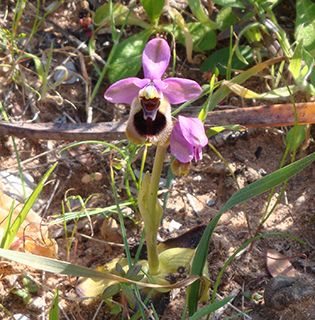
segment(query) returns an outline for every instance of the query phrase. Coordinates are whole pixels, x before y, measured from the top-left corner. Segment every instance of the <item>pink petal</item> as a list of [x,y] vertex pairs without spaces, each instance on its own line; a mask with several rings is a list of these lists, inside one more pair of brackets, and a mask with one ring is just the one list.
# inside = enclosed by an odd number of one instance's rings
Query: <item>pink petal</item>
[[134,98],[137,97],[139,90],[146,86],[150,81],[149,79],[140,79],[135,77],[131,77],[129,78],[123,79],[116,82],[109,87],[106,91],[104,95],[104,98],[109,101],[113,103],[122,103],[131,104]]
[[202,148],[200,147],[196,147],[194,150],[194,160],[197,161],[198,161],[202,160]]
[[182,134],[185,140],[192,145],[196,147],[203,147],[208,144],[208,139],[205,133],[204,125],[200,119],[181,116],[179,116],[178,119],[178,124],[180,128]]
[[168,78],[162,81],[167,84],[167,88],[162,90],[164,94],[171,104],[177,104],[196,98],[201,94],[202,90],[198,83],[192,80],[181,78]]
[[153,83],[157,89],[158,88],[161,92],[165,90],[166,90],[166,89],[168,85],[162,80],[158,79],[154,79],[153,82]]
[[172,155],[178,160],[183,163],[186,163],[191,161],[194,157],[194,151],[193,146],[184,139],[181,133],[181,130],[178,124],[176,123],[173,129],[170,139],[170,150]]
[[164,39],[160,38],[155,38],[147,43],[144,50],[142,57],[142,62],[144,73],[145,78],[152,79],[150,80],[157,79],[161,79],[161,78],[168,66],[170,59],[170,48],[168,44]]

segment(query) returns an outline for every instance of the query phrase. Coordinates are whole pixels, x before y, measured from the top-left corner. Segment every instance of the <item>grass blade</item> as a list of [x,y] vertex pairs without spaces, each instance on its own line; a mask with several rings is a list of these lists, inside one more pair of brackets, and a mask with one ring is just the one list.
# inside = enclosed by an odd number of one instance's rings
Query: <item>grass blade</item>
[[200,319],[205,316],[219,309],[229,302],[229,301],[235,297],[231,296],[230,296],[225,298],[220,301],[216,301],[207,306],[203,307],[197,311],[194,315],[189,318],[189,320],[196,320]]
[[183,287],[189,285],[199,278],[195,276],[191,276],[173,284],[162,285],[131,280],[108,272],[102,272],[78,265],[72,264],[68,262],[58,260],[37,255],[10,250],[4,249],[0,249],[0,257],[20,263],[31,267],[37,269],[57,274],[61,274],[80,277],[115,281],[121,283],[126,283],[135,284],[142,287],[153,288],[158,288],[171,289]]
[[[78,211],[67,212],[60,216],[58,216],[53,220],[49,222],[49,225],[54,225],[68,221],[76,219],[84,218],[88,216],[96,215],[100,215],[107,216],[113,213],[117,213],[117,205],[114,205],[103,208],[99,208],[89,209]],[[119,204],[120,208],[124,208],[134,204],[134,203],[130,201],[126,201],[124,202],[120,202]]]
[[49,320],[59,320],[59,309],[58,305],[59,299],[59,292],[57,288],[52,302],[52,306],[49,312]]

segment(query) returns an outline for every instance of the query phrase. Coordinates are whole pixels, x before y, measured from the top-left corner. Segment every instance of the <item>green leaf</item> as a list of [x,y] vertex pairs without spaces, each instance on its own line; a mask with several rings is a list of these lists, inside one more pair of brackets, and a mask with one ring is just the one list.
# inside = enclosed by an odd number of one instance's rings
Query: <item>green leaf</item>
[[121,284],[117,283],[114,284],[109,286],[105,288],[102,294],[102,299],[107,299],[111,298],[115,295],[119,293],[121,289]]
[[298,42],[303,42],[303,46],[310,51],[315,50],[315,36],[314,38],[315,30],[315,3],[311,0],[296,0],[296,12],[295,33],[295,37]]
[[305,141],[306,137],[306,126],[304,125],[296,125],[290,129],[286,136],[285,143],[286,141],[286,148],[287,146],[289,152],[296,152],[297,150],[302,144]]
[[225,298],[220,301],[216,301],[208,305],[201,308],[190,317],[189,320],[196,320],[200,319],[205,316],[219,309],[229,302],[231,300],[235,297],[231,296],[230,296]]
[[[94,23],[95,25],[99,25],[106,21],[107,19],[108,23],[110,21],[109,8],[109,3],[104,3],[104,4],[97,8],[95,12],[94,19]],[[115,5],[113,11],[115,12]]]
[[[284,60],[283,56],[277,58],[273,58],[257,64],[238,75],[233,78],[230,82],[240,84],[260,72],[271,65],[273,65],[280,62]],[[222,86],[211,95],[206,103],[202,108],[205,108],[207,112],[213,110],[230,92],[230,91],[226,86]]]
[[228,81],[223,80],[222,85],[227,86],[231,91],[245,99],[263,99],[268,100],[282,99],[288,97],[289,97],[294,93],[298,91],[299,91],[299,87],[295,85],[284,87],[277,88],[273,90],[262,93],[257,93],[240,85],[239,84]]
[[23,284],[30,294],[31,293],[37,293],[39,288],[38,287],[36,283],[30,278],[27,276],[25,276],[22,281]]
[[[199,22],[193,22],[191,23],[187,23],[186,25],[192,37],[193,45],[193,51],[198,52],[203,52],[208,51],[212,49],[216,46],[216,35],[212,28],[206,25]],[[185,36],[184,32],[180,29],[176,32],[178,42],[184,45],[185,45]]]
[[55,163],[44,175],[30,196],[25,203],[23,207],[18,215],[10,227],[9,231],[5,234],[4,238],[1,242],[2,247],[5,248],[9,248],[15,237],[21,225],[26,218],[29,212],[37,199],[43,188],[47,180],[56,167],[58,163]]
[[49,320],[59,320],[59,308],[58,304],[59,300],[59,291],[60,290],[56,289],[52,303],[51,309],[49,311]]
[[[140,19],[126,6],[120,3],[113,4],[112,14],[116,25],[121,25],[125,23],[132,25],[136,25],[145,28],[149,27],[149,24]],[[111,21],[110,10],[110,4],[107,2],[96,9],[94,17],[94,24],[98,26],[101,25],[110,25]]]
[[[203,63],[200,68],[203,72],[210,71],[208,70],[212,71],[216,68],[218,68],[219,72],[221,75],[225,75],[226,71],[226,67],[228,64],[230,53],[230,47],[226,47],[221,49],[217,50],[208,57]],[[251,61],[253,60],[253,56],[252,49],[250,46],[240,46],[240,51],[242,55],[247,61]],[[244,69],[246,66],[246,64],[242,62],[235,56],[233,56],[231,68],[232,66],[232,69]]]
[[23,288],[21,289],[15,289],[14,288],[13,293],[16,295],[21,298],[22,298],[24,303],[27,304],[29,303],[31,299],[31,295],[27,289]]
[[145,45],[149,38],[151,31],[143,31],[137,34],[136,34],[121,42],[116,46],[114,54],[112,58],[111,63],[108,68],[108,76],[111,83],[115,82],[121,79],[134,76],[138,73],[141,68],[141,58]]
[[10,231],[12,218],[15,206],[15,201],[13,200],[11,204],[9,213],[6,219],[7,220],[3,234],[3,236],[1,240],[0,247],[0,248],[4,248],[5,243]]
[[164,5],[164,0],[141,0],[141,4],[142,4],[147,14],[150,18],[152,22],[154,22],[158,20],[162,12]]
[[99,279],[107,279],[112,280],[117,278],[117,277],[108,273],[96,271],[88,268],[62,261],[32,254],[14,251],[12,250],[0,249],[0,257],[7,259],[23,264],[27,265],[34,268],[57,274],[63,274],[72,276],[85,277],[89,277]]
[[293,56],[290,60],[289,69],[296,83],[301,85],[305,85],[313,69],[314,63],[314,59],[304,47],[303,46],[301,41],[296,47]]
[[[94,290],[93,286],[99,282],[103,288],[102,282],[113,284],[114,282],[135,284],[142,287],[158,289],[166,289],[168,290],[189,285],[198,278],[193,276],[177,282],[174,284],[160,284],[134,281],[111,273],[102,268],[103,271],[99,271],[67,262],[32,254],[14,251],[15,250],[0,249],[0,257],[20,263],[33,268],[57,274],[61,274],[86,278],[85,281],[91,280],[90,285],[91,290]],[[148,261],[143,260],[145,264]],[[113,260],[108,263],[112,263]]]
[[37,74],[39,79],[42,84],[44,81],[45,72],[44,67],[41,60],[35,55],[28,53],[26,53],[22,55],[19,60],[22,60],[26,58],[30,58],[33,59]]
[[[126,6],[120,3],[113,4],[113,8],[112,12],[115,24],[119,26],[124,24],[124,23],[141,27],[146,29],[151,26],[144,21],[140,19]],[[94,24],[98,26],[103,25],[111,25],[111,19],[109,7],[109,2],[102,5],[96,9],[94,17]]]
[[241,0],[213,0],[213,3],[223,7],[232,7],[245,9],[245,5],[243,1]]
[[290,63],[288,68],[292,75],[295,80],[299,77],[302,64],[302,42],[301,42],[296,46],[293,57],[290,59]]
[[216,18],[216,22],[218,26],[218,29],[223,30],[236,23],[238,19],[236,14],[233,11],[231,7],[223,7],[219,12]]
[[201,2],[201,0],[188,0],[188,3],[191,10],[193,14],[198,20],[200,22],[207,25],[213,29],[215,29],[217,28],[217,24],[209,19],[208,15],[207,15],[203,6]]
[[[196,275],[202,275],[202,271],[206,262],[210,240],[213,232],[223,213],[232,208],[236,205],[242,203],[267,191],[288,180],[311,164],[315,159],[315,153],[313,153],[304,158],[294,162],[289,165],[278,170],[262,178],[234,193],[208,225],[205,230],[197,248],[192,264],[191,274]],[[196,312],[197,308],[200,283],[197,281],[191,285],[188,290],[188,302],[189,314],[192,315]]]

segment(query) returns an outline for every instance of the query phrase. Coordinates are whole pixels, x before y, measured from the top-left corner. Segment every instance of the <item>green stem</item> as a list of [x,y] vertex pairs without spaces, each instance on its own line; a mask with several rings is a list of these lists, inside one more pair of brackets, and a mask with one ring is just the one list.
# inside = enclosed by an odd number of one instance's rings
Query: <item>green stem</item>
[[[157,232],[160,222],[161,216],[157,216],[157,212],[156,208],[158,199],[157,195],[159,187],[159,183],[163,167],[164,160],[167,148],[167,146],[162,145],[158,145],[157,148],[153,166],[149,189],[148,202],[148,211],[151,216],[151,222],[154,226],[155,232],[146,232],[145,238],[146,238],[147,251],[148,259],[150,274],[157,274],[159,270],[159,262],[157,246]],[[153,230],[149,228],[147,229]]]
[[156,201],[157,201],[157,194],[158,192],[160,179],[163,167],[164,160],[167,148],[167,146],[162,145],[158,145],[157,148],[154,161],[151,178],[150,182],[149,195],[149,210],[152,211],[154,210]]

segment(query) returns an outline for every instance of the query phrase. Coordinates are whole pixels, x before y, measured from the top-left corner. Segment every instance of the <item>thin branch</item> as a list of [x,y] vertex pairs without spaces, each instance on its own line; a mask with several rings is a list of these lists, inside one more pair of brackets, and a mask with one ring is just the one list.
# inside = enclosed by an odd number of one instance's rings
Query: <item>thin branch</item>
[[[225,125],[238,124],[249,128],[268,127],[291,126],[295,124],[310,124],[315,123],[315,102],[309,102],[307,103],[297,103],[294,108],[292,104],[278,104],[266,106],[261,106],[209,112],[205,125],[207,128],[218,125],[220,126]],[[0,121],[0,135],[8,135],[35,140],[43,139],[44,140],[65,140],[70,141],[81,140],[104,140],[111,141],[125,138],[126,120],[118,122],[114,122],[71,124],[39,123],[10,123]]]

